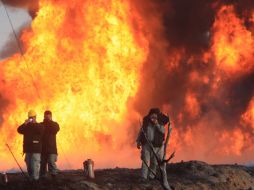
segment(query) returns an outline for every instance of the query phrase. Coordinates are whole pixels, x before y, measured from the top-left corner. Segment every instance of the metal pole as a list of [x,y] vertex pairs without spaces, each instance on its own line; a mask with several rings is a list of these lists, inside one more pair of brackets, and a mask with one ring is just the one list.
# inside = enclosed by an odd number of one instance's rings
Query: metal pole
[[26,176],[23,170],[18,162],[11,149],[9,145],[6,143],[6,145],[9,151],[14,159],[20,170],[23,176],[28,180],[30,179],[28,178],[27,175]]

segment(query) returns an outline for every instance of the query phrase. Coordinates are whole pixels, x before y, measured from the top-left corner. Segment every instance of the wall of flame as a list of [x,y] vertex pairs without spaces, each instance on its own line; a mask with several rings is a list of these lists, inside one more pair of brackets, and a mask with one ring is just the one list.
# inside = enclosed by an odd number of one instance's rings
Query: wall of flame
[[[150,1],[143,0],[139,2],[116,0],[101,1],[83,0],[70,1],[48,0],[39,0],[38,11],[29,29],[24,30],[20,39],[25,53],[18,53],[0,63],[0,98],[3,103],[1,109],[2,117],[0,141],[0,166],[2,170],[16,167],[5,145],[9,144],[20,162],[22,162],[22,136],[17,134],[16,129],[26,118],[28,109],[35,109],[38,114],[38,121],[42,120],[44,110],[51,109],[54,119],[59,122],[61,129],[58,135],[59,163],[60,168],[80,168],[84,159],[91,158],[95,160],[97,167],[137,167],[139,163],[139,152],[135,147],[135,140],[139,127],[138,120],[153,106],[158,106],[165,112],[170,114],[174,127],[170,149],[176,149],[177,153],[175,161],[194,159],[201,159],[212,163],[231,162],[251,162],[254,151],[253,143],[254,121],[254,96],[253,32],[254,12],[240,17],[233,5],[222,5],[212,4],[210,8],[214,10],[214,20],[204,37],[208,44],[197,53],[190,53],[191,46],[179,46],[169,39],[167,31],[171,26],[164,23],[165,11],[174,11],[172,5],[166,6]],[[250,25],[246,27],[246,19]]]

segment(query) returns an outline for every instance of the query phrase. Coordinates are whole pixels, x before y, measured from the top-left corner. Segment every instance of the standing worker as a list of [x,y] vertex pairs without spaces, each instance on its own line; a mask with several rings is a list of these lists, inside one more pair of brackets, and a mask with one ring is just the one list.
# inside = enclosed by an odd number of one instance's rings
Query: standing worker
[[43,128],[41,124],[37,123],[36,118],[36,113],[33,109],[28,112],[28,118],[22,125],[18,127],[17,131],[24,136],[23,139],[23,151],[25,154],[25,160],[29,177],[32,181],[36,181],[39,179],[40,165],[41,157],[42,145],[41,140],[42,142]]
[[[139,133],[137,140],[137,145],[138,149],[142,148],[141,149],[142,169],[141,167],[142,176],[143,180],[152,179],[154,179],[156,176],[153,175],[157,173],[156,172],[158,163],[156,159],[156,157],[160,159],[161,160],[163,159],[164,151],[164,142],[165,130],[164,125],[168,123],[169,122],[169,118],[167,116],[160,112],[161,111],[157,108],[151,108],[147,116],[144,117],[140,132]],[[164,186],[168,189],[170,189],[167,179],[165,179],[164,182]],[[166,168],[162,168],[165,178],[167,177],[166,170]],[[149,173],[149,168],[148,170],[147,164],[149,166],[150,164],[150,168],[152,172]],[[156,155],[156,156],[155,156],[152,150],[151,151],[151,147],[152,146]],[[151,146],[147,143],[147,139],[151,144]],[[159,166],[162,167],[166,167],[164,166]]]
[[48,110],[44,112],[44,119],[42,123],[42,124],[44,128],[44,132],[42,144],[42,154],[41,169],[40,174],[42,177],[46,177],[47,169],[47,167],[49,172],[53,178],[56,177],[58,169],[57,171],[57,167],[56,165],[57,157],[57,150],[56,135],[60,129],[58,123],[52,120],[52,112]]

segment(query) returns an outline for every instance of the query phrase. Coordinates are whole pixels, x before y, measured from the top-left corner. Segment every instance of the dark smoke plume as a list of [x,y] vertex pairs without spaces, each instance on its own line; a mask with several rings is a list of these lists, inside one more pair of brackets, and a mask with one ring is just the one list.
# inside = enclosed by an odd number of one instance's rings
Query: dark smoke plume
[[[142,82],[139,89],[135,103],[135,108],[141,115],[145,115],[147,111],[150,107],[159,107],[170,112],[172,119],[180,134],[185,134],[190,129],[196,130],[202,124],[204,129],[210,128],[212,131],[219,132],[225,130],[230,131],[241,125],[241,116],[246,110],[251,100],[254,96],[254,71],[246,75],[236,78],[225,78],[217,90],[215,94],[211,95],[212,90],[212,85],[216,83],[216,78],[213,72],[217,72],[214,63],[210,61],[206,64],[202,59],[202,55],[211,48],[211,39],[213,23],[214,23],[217,11],[224,5],[233,5],[239,18],[246,20],[245,25],[248,29],[248,19],[254,9],[254,1],[248,0],[229,1],[195,0],[191,1],[181,0],[147,1],[143,0],[133,6],[143,15],[146,20],[147,33],[149,33],[150,53],[142,71]],[[194,118],[186,106],[186,98],[191,94],[197,102],[198,111]],[[206,75],[209,81],[206,85],[199,80]],[[197,76],[195,80],[191,80],[193,74]],[[211,143],[211,148],[216,148],[216,145]],[[209,151],[205,156],[209,157],[211,153]],[[174,60],[175,56],[180,59]],[[210,136],[212,142],[213,136]],[[254,137],[251,141],[254,142]]]

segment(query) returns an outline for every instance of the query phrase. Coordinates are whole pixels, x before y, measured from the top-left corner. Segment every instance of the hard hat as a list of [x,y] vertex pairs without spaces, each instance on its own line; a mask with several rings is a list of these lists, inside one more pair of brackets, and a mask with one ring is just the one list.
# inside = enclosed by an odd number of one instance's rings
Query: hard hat
[[28,117],[35,117],[36,116],[36,112],[34,110],[30,110],[28,113]]

